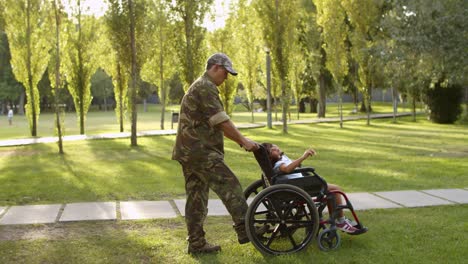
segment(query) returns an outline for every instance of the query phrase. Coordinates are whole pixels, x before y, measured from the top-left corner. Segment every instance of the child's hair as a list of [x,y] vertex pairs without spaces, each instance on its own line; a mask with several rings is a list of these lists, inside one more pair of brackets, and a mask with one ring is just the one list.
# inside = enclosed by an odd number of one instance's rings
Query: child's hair
[[260,144],[265,148],[265,149],[267,153],[267,154],[272,166],[274,166],[277,161],[278,160],[273,160],[272,156],[271,155],[271,150],[273,146],[273,144],[265,142]]

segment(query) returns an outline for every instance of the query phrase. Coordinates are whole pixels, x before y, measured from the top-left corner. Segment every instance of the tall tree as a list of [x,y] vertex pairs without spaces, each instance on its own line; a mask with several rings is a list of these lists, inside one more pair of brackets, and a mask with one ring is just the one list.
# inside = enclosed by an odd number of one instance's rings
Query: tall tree
[[346,16],[343,8],[339,0],[333,0],[331,1],[318,1],[316,2],[318,17],[317,21],[323,30],[323,36],[325,44],[324,46],[327,56],[327,60],[326,64],[328,68],[333,76],[338,88],[339,98],[340,127],[343,128],[342,97],[343,90],[342,86],[344,78],[347,74],[348,67],[347,52],[345,42],[347,38],[348,32],[347,26],[345,22]]
[[68,84],[68,88],[73,98],[78,120],[80,130],[80,134],[85,134],[85,119],[92,99],[91,94],[91,78],[97,68],[97,55],[95,54],[97,42],[98,23],[93,16],[87,16],[83,14],[84,8],[81,0],[77,0],[75,5],[71,4],[71,19],[67,30],[68,36],[66,48],[68,52],[67,57],[64,63]]
[[26,105],[26,114],[28,118],[31,136],[37,136],[37,125],[40,112],[40,97],[37,85],[42,76],[48,63],[49,57],[49,49],[46,36],[50,32],[45,13],[47,10],[47,2],[43,0],[7,0],[4,4],[4,17],[6,25],[6,31],[10,45],[11,55],[11,62],[16,79],[24,85],[28,102]]
[[[14,106],[18,104],[20,96],[24,93],[24,88],[15,78],[12,67],[10,62],[11,56],[8,39],[2,28],[0,28],[0,105],[2,106],[0,109],[0,113],[6,113],[7,109],[7,105]],[[22,108],[21,104],[18,109],[14,109],[19,113]]]
[[253,105],[255,98],[255,90],[259,76],[260,78],[258,69],[261,67],[265,67],[265,56],[260,56],[264,52],[263,42],[261,36],[260,22],[252,5],[245,0],[240,0],[237,6],[237,18],[236,16],[237,29],[232,32],[236,37],[232,38],[237,40],[239,50],[236,59],[239,70],[239,74],[238,78],[245,88],[250,111],[251,111],[251,122],[254,123],[254,114],[255,110]]
[[[314,107],[313,106],[314,100],[316,97],[318,102],[317,117],[325,117],[326,113],[326,105],[327,87],[329,87],[329,73],[326,67],[326,54],[323,48],[324,44],[323,39],[323,30],[317,23],[317,11],[316,7],[312,1],[305,0],[301,2],[303,10],[299,19],[299,41],[306,66],[302,78],[305,86],[303,88],[304,93],[309,97],[309,101],[311,105],[311,113]],[[307,85],[315,85],[312,87]]]
[[384,0],[351,0],[347,1],[342,1],[341,4],[346,12],[348,18],[352,29],[350,34],[351,48],[351,52],[354,59],[358,65],[359,81],[358,86],[363,95],[367,113],[367,124],[370,124],[371,93],[375,80],[372,79],[378,64],[378,49],[376,49],[376,43],[379,37],[380,31],[380,19],[382,18],[383,10]]
[[53,14],[53,21],[55,25],[55,45],[52,51],[53,55],[52,56],[51,62],[55,62],[53,66],[54,66],[54,71],[55,78],[51,78],[52,91],[54,96],[55,125],[58,139],[59,154],[64,154],[63,146],[62,131],[62,123],[60,117],[61,115],[59,103],[59,89],[63,89],[61,79],[61,45],[61,41],[60,34],[62,30],[62,20],[64,19],[63,10],[63,6],[60,0],[52,0]]
[[128,70],[130,66],[129,58],[128,41],[129,30],[128,29],[128,19],[126,18],[126,14],[120,1],[109,1],[108,9],[104,17],[105,24],[106,38],[101,40],[100,53],[103,59],[101,61],[100,66],[111,76],[114,87],[114,96],[116,103],[115,111],[119,126],[119,131],[124,133],[124,124],[125,116],[128,106],[128,81],[130,77],[130,74]]
[[99,100],[99,105],[100,105],[99,109],[101,109],[101,102],[104,106],[104,111],[108,111],[108,100],[111,95],[112,97],[112,92],[114,88],[112,81],[112,78],[107,74],[105,70],[99,67],[96,72],[95,72],[91,78],[91,92],[94,100],[94,98],[95,98]]
[[[235,68],[237,59],[232,59],[237,57],[237,49],[235,48],[236,44],[235,40],[232,40],[230,37],[232,29],[233,16],[226,21],[226,27],[218,29],[210,34],[208,39],[211,48],[210,52],[213,53],[218,52],[222,52],[228,54],[233,61]],[[232,116],[233,109],[234,105],[234,97],[237,91],[237,77],[229,78],[230,74],[227,79],[224,83],[218,87],[220,97],[223,104],[225,110],[228,115]]]
[[271,48],[273,61],[280,80],[282,109],[283,133],[287,133],[288,129],[287,124],[287,115],[289,107],[290,97],[290,84],[288,80],[288,76],[290,63],[289,58],[291,46],[290,47],[291,33],[296,26],[297,21],[290,18],[291,14],[295,14],[298,10],[299,6],[299,1],[295,0],[290,1],[270,0],[257,0],[256,3],[257,14],[261,17],[263,28],[264,38],[268,46]]
[[[131,146],[137,146],[137,100],[138,90],[141,84],[141,69],[148,57],[149,47],[152,44],[151,41],[150,27],[147,27],[147,1],[142,0],[138,1],[122,0],[109,0],[109,8],[106,14],[106,22],[108,29],[109,36],[117,58],[117,68],[122,72],[121,77],[129,76],[129,103],[131,111]],[[117,42],[113,42],[114,38]]]
[[127,1],[130,20],[130,42],[131,66],[131,78],[130,91],[131,113],[131,146],[137,146],[137,134],[136,136],[137,128],[137,107],[136,103],[137,92],[137,88],[139,80],[139,69],[137,63],[136,33],[136,15],[135,8],[134,4],[132,0]]
[[174,44],[173,35],[170,33],[174,30],[174,26],[169,20],[169,11],[168,2],[161,0],[152,0],[149,5],[149,11],[150,15],[148,15],[150,21],[147,26],[151,26],[152,30],[152,41],[154,44],[150,46],[151,54],[147,62],[143,65],[142,72],[142,78],[147,81],[155,85],[159,85],[159,96],[162,107],[160,121],[160,128],[164,129],[166,107],[168,103],[169,87],[167,82],[174,73],[175,69],[173,65],[177,65],[174,58]]
[[173,32],[176,39],[174,43],[177,55],[183,64],[182,75],[185,82],[184,89],[186,90],[203,71],[205,66],[206,56],[204,41],[206,29],[200,26],[203,22],[204,18],[212,4],[214,0],[201,0],[197,1],[189,0],[165,0],[172,5],[170,5],[175,22],[176,28]]

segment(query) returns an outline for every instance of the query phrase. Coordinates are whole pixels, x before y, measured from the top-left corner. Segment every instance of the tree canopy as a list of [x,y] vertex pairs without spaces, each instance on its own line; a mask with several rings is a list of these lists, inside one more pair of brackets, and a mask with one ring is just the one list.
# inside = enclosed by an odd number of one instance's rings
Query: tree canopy
[[[328,95],[351,93],[356,103],[362,97],[365,109],[370,115],[372,90],[376,88],[389,88],[411,99],[414,104],[432,94],[426,91],[435,87],[466,87],[467,55],[466,30],[468,24],[466,3],[462,0],[350,0],[344,1],[326,0],[232,0],[224,26],[213,29],[204,28],[210,16],[227,15],[213,13],[214,0],[108,0],[105,16],[100,17],[90,14],[81,1],[55,0],[69,7],[63,10],[62,49],[63,81],[73,98],[81,133],[85,131],[85,118],[94,94],[98,97],[114,94],[115,111],[123,133],[126,111],[131,108],[132,120],[132,134],[136,133],[136,106],[150,93],[143,87],[157,87],[160,102],[164,105],[160,129],[164,129],[165,106],[170,102],[176,102],[181,95],[180,83],[185,90],[204,70],[206,60],[210,54],[218,51],[228,53],[240,73],[238,77],[229,78],[219,89],[227,113],[232,113],[235,95],[240,95],[254,118],[254,101],[264,105],[266,95],[266,51],[269,50],[272,60],[272,91],[274,103],[281,100],[283,131],[287,132],[289,105],[305,101],[318,102],[318,116],[323,118]],[[0,102],[14,103],[26,96],[26,111],[30,125],[31,134],[35,136],[40,108],[40,93],[37,86],[47,66],[54,63],[51,18],[53,6],[49,0],[0,0],[0,31],[4,32],[0,52]],[[103,89],[104,95],[91,91],[91,77],[110,75],[114,92]],[[49,70],[51,82],[54,71]]]

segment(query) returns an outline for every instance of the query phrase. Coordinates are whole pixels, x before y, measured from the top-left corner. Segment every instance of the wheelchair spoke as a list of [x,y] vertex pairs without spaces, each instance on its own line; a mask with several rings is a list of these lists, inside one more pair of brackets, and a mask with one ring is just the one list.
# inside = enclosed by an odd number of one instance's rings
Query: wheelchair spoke
[[293,237],[291,232],[288,232],[288,236],[290,241],[293,246],[293,248],[297,248],[298,247],[294,239],[294,237]]
[[268,240],[265,246],[269,248],[270,248],[271,244],[279,233],[279,229],[280,225],[277,225],[274,229],[272,234],[270,238]]

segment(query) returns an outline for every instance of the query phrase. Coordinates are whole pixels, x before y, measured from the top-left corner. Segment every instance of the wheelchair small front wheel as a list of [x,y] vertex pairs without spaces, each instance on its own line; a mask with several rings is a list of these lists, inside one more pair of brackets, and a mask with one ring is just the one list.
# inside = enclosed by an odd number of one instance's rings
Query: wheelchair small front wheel
[[324,229],[319,233],[317,238],[318,240],[318,245],[320,249],[320,250],[325,251],[335,250],[336,249],[340,246],[341,242],[341,238],[336,229],[332,230],[333,229]]

